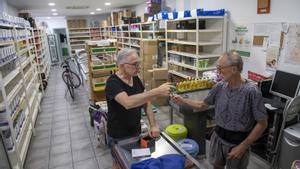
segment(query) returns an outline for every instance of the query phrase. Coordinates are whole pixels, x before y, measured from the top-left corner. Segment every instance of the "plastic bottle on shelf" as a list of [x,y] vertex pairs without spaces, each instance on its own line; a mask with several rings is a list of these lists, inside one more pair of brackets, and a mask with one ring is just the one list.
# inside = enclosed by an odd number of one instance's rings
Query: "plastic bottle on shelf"
[[8,121],[8,117],[5,107],[1,106],[0,109],[0,123],[3,123]]
[[5,147],[8,152],[10,152],[14,151],[14,144],[12,138],[11,131],[9,127],[9,123],[7,122],[3,122],[5,123],[0,123],[0,131],[3,138],[3,140]]

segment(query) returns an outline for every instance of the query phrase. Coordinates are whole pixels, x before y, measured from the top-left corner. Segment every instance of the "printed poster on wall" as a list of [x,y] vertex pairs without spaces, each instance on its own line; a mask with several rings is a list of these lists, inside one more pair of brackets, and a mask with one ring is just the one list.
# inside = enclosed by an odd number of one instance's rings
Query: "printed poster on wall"
[[289,29],[287,35],[287,41],[285,49],[285,62],[291,64],[296,65],[300,65],[300,25],[298,24],[290,24]]
[[277,68],[278,64],[279,51],[279,47],[277,46],[270,46],[267,48],[266,55],[266,64],[267,68]]
[[251,36],[250,32],[250,28],[253,27],[249,24],[250,25],[240,25],[235,27],[233,33],[233,35],[231,41],[233,49],[234,49],[243,57],[250,57],[251,50],[252,44]]

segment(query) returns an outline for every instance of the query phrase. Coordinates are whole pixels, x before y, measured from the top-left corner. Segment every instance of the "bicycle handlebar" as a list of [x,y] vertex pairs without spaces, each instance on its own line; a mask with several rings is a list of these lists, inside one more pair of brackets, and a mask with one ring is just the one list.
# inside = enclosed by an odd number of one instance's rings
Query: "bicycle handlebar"
[[64,64],[67,64],[69,67],[69,62],[67,61],[73,59],[71,58],[73,57],[69,57],[67,58],[61,63],[61,67],[63,67]]

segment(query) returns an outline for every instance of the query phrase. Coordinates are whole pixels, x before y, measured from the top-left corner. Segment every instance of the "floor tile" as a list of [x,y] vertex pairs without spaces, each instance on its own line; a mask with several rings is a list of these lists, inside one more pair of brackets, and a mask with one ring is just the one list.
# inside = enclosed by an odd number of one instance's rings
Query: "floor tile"
[[65,165],[69,165],[72,164],[72,154],[71,152],[67,152],[67,153],[56,154],[52,154],[50,157],[50,168],[53,168]]
[[96,156],[95,155],[91,146],[90,148],[75,150],[72,151],[73,157],[73,161],[76,162],[86,160],[91,158]]
[[70,129],[71,133],[78,132],[82,132],[83,131],[87,132],[88,129],[84,123],[80,123],[82,124],[72,124],[70,127]]
[[86,139],[78,140],[71,141],[72,147],[72,151],[77,150],[88,148],[92,147],[92,144],[89,138]]
[[73,164],[69,164],[67,165],[60,166],[53,168],[49,168],[52,169],[73,169]]
[[52,136],[51,144],[52,146],[57,145],[64,143],[69,142],[71,141],[70,136],[71,135],[58,135],[56,136]]
[[46,148],[32,148],[32,146],[31,146],[28,151],[28,152],[27,156],[26,161],[30,163],[31,162],[35,160],[40,160],[49,159],[49,152],[50,148],[44,147]]
[[67,135],[71,132],[70,131],[68,126],[60,128],[59,129],[55,128],[52,129],[52,134],[53,136],[62,135]]
[[32,161],[29,163],[25,165],[25,169],[48,169],[48,166],[49,164],[47,160],[43,159],[44,160],[38,160]]
[[32,146],[30,146],[34,149],[41,148],[50,148],[50,141],[52,141],[48,138],[36,139],[38,138],[33,138],[31,141]]
[[51,148],[51,155],[64,153],[71,152],[71,143],[69,142],[64,142],[66,143],[56,144],[58,145],[53,145]]
[[53,129],[57,129],[69,127],[69,126],[68,122],[62,121],[58,122],[54,122],[53,125]]
[[74,169],[99,169],[97,162],[95,158],[93,158],[83,161],[81,161],[74,163]]
[[77,140],[81,140],[87,138],[89,138],[89,133],[88,135],[87,129],[83,130],[74,132],[71,133],[71,137],[72,141],[75,140],[73,141]]
[[102,167],[101,168],[105,169],[107,168],[111,168],[112,166],[112,157],[110,153],[109,153],[107,154],[106,154],[102,156],[98,156],[96,157],[97,159],[98,165]]

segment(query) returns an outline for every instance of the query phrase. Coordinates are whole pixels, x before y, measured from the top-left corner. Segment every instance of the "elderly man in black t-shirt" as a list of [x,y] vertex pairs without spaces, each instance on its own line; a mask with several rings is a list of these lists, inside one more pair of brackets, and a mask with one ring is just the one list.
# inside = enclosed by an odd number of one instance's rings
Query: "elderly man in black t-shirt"
[[118,54],[117,59],[117,63],[119,70],[114,74],[109,77],[106,83],[106,90],[105,88],[107,102],[108,106],[108,121],[107,125],[110,142],[121,140],[130,137],[138,136],[141,132],[141,127],[140,123],[141,117],[141,110],[144,105],[150,125],[150,131],[149,133],[151,137],[158,137],[160,132],[155,121],[151,105],[151,100],[164,95],[169,94],[171,86],[168,82],[156,88],[149,91],[144,91],[144,87],[141,81],[137,75],[140,69],[140,60],[136,50],[127,48],[121,50]]

